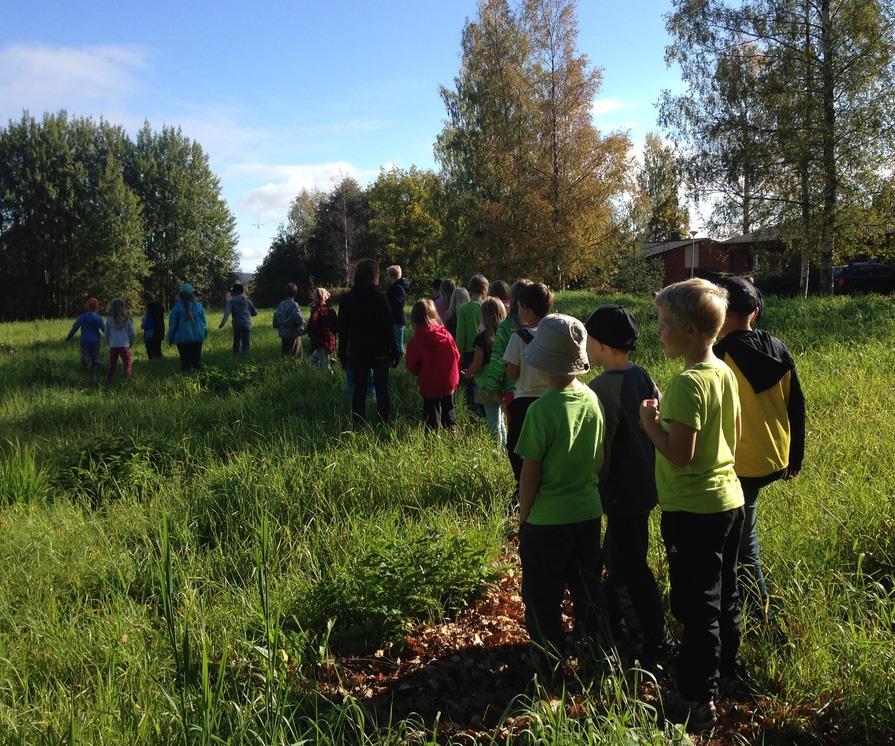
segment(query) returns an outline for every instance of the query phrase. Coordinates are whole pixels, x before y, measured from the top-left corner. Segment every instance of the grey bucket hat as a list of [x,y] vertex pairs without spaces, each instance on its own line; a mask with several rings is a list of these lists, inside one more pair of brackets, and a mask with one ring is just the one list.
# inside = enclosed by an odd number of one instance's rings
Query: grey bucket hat
[[581,375],[590,369],[586,352],[586,343],[587,333],[583,324],[574,317],[561,314],[551,314],[541,319],[538,325],[536,334],[525,350],[524,357],[527,363],[540,370],[559,375]]

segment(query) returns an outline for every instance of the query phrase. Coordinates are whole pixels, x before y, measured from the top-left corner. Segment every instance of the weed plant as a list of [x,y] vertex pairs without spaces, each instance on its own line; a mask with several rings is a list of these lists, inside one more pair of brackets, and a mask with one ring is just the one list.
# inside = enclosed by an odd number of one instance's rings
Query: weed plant
[[[250,360],[233,361],[228,333],[213,332],[206,346],[206,370],[183,377],[171,347],[162,361],[148,361],[138,347],[133,380],[112,382],[79,368],[77,346],[62,341],[71,321],[49,320],[0,326],[0,743],[426,743],[421,722],[375,723],[360,702],[328,700],[313,684],[318,667],[331,667],[333,654],[372,652],[416,621],[437,620],[472,602],[492,577],[507,533],[512,474],[482,425],[461,407],[458,436],[425,434],[414,382],[402,369],[393,374],[395,423],[352,431],[343,377],[313,371],[306,360],[282,360],[268,314],[258,317]],[[752,619],[746,620],[743,656],[772,740],[810,740],[818,718],[830,717],[845,738],[878,743],[895,732],[895,446],[892,427],[895,320],[891,298],[767,299],[761,325],[784,340],[796,356],[808,404],[808,451],[802,476],[764,489],[760,503],[762,552],[781,635]],[[575,719],[537,699],[528,704],[528,742],[675,741],[676,732],[657,729],[653,715],[630,698],[606,690],[623,682],[611,676]],[[622,300],[642,321],[637,358],[664,388],[681,364],[661,357],[652,302],[646,298],[610,298],[575,292],[560,295],[557,309],[583,318],[600,303]],[[650,558],[663,584],[667,575],[656,529]]]

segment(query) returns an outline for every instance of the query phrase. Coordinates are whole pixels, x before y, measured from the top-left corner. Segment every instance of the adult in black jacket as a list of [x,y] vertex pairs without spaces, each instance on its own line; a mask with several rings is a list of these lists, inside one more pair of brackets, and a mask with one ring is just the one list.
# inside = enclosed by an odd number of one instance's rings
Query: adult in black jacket
[[379,418],[386,423],[390,418],[390,400],[388,386],[388,368],[396,366],[400,357],[395,338],[392,312],[385,295],[377,287],[379,280],[379,265],[374,259],[361,259],[356,266],[353,286],[341,300],[338,314],[339,322],[338,355],[343,368],[351,370],[355,384],[352,393],[352,410],[355,416],[361,420],[366,419],[366,388],[364,384],[372,369]]

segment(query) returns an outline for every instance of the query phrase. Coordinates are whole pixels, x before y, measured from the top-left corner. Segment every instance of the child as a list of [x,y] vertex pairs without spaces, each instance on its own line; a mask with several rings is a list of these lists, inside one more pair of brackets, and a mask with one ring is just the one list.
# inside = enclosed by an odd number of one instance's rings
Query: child
[[724,321],[727,308],[727,291],[703,279],[696,278],[666,286],[657,296],[660,341],[668,358],[683,357],[686,368],[671,379],[660,410],[655,397],[641,402],[640,421],[656,449],[656,485],[662,513],[661,527],[668,560],[672,611],[684,628],[677,672],[678,691],[669,693],[665,699],[667,717],[681,723],[685,718],[693,731],[711,727],[717,719],[713,698],[718,694],[718,676],[733,676],[737,667],[741,619],[736,572],[738,550],[743,522],[743,494],[734,469],[736,445],[740,429],[740,413],[736,379],[731,369],[714,356],[711,346]]
[[338,325],[338,320],[336,312],[326,304],[331,294],[324,288],[319,287],[314,289],[314,302],[311,312],[307,330],[310,338],[312,350],[311,361],[314,368],[333,373],[333,363],[332,356],[336,348]]
[[768,615],[768,593],[762,569],[757,529],[757,501],[760,489],[781,478],[792,479],[800,473],[804,454],[805,426],[805,403],[792,355],[783,343],[766,332],[753,330],[752,325],[759,312],[761,300],[756,288],[744,278],[730,277],[718,283],[728,291],[729,302],[725,321],[713,353],[728,365],[736,376],[743,421],[743,431],[737,447],[735,468],[743,490],[745,502],[745,519],[739,551],[739,562],[760,602],[764,615]]
[[66,341],[70,341],[76,332],[80,329],[80,359],[82,367],[95,371],[101,368],[100,353],[101,335],[105,333],[105,323],[97,312],[99,306],[97,298],[90,297],[86,302],[84,313],[78,316],[66,337]]
[[163,305],[158,301],[153,293],[147,291],[142,294],[145,307],[145,314],[141,322],[141,327],[144,333],[144,342],[148,359],[163,358],[162,343],[165,335],[164,314]]
[[402,276],[402,268],[396,264],[387,268],[389,283],[386,294],[393,317],[396,343],[401,354],[404,354],[404,337],[407,320],[404,307],[410,286],[409,281]]
[[257,311],[252,302],[244,296],[244,286],[238,282],[230,288],[231,296],[226,305],[223,317],[219,325],[219,329],[224,327],[228,318],[232,313],[233,341],[233,346],[232,350],[234,355],[249,354],[252,323],[251,318],[257,315]]
[[411,310],[411,317],[414,333],[407,347],[406,366],[408,371],[419,378],[419,390],[423,400],[425,426],[435,431],[439,427],[454,430],[456,422],[453,394],[459,383],[459,352],[452,336],[439,322],[434,302],[428,299],[416,301]]
[[456,340],[457,332],[458,313],[460,308],[465,304],[469,302],[470,298],[468,291],[465,288],[459,287],[452,291],[450,299],[444,318],[444,325]]
[[494,339],[491,358],[481,374],[481,382],[476,384],[490,393],[501,398],[506,416],[509,404],[512,400],[515,387],[515,380],[506,376],[506,362],[503,358],[508,343],[514,333],[524,327],[518,315],[519,311],[519,296],[523,288],[531,284],[531,280],[522,278],[513,283],[509,291],[510,304],[508,314],[499,326]]
[[544,372],[527,364],[523,357],[526,347],[535,338],[540,320],[550,313],[553,303],[553,294],[543,283],[533,283],[521,289],[519,296],[519,318],[524,326],[510,337],[503,358],[506,363],[506,377],[516,382],[514,397],[508,408],[509,417],[507,437],[507,449],[518,488],[522,465],[522,460],[516,453],[516,445],[521,433],[526,413],[530,405],[548,389],[550,381]]
[[[586,332],[580,321],[566,315],[551,315],[541,319],[538,332],[523,354],[527,365],[539,371],[547,383],[547,390],[528,410],[515,451],[523,461],[520,484],[519,549],[522,566],[522,595],[525,606],[525,625],[535,649],[560,658],[563,654],[562,600],[567,585],[571,591],[577,632],[599,645],[605,625],[601,584],[600,520],[602,513],[598,482],[603,450],[604,420],[596,395],[575,377],[589,370],[586,353]],[[536,662],[543,661],[542,655],[534,655]]]
[[111,301],[107,311],[106,327],[107,331],[106,338],[109,348],[109,359],[107,377],[109,384],[113,381],[117,367],[118,359],[121,358],[125,377],[129,379],[132,373],[132,349],[136,336],[133,320],[127,312],[126,302],[120,298],[116,298]]
[[476,380],[475,403],[483,407],[491,433],[496,437],[502,449],[506,447],[506,428],[501,405],[502,397],[485,390],[480,384],[484,379],[482,373],[483,368],[490,362],[494,340],[499,325],[506,317],[506,311],[502,302],[496,298],[488,298],[481,304],[481,330],[475,339],[473,360],[467,369],[461,373],[466,380]]
[[442,323],[447,327],[446,321],[447,311],[450,304],[452,295],[455,289],[455,284],[453,280],[449,278],[442,278],[439,282],[438,296],[434,299],[436,310]]
[[510,286],[504,280],[499,280],[490,284],[489,291],[489,297],[493,297],[499,299],[503,304],[508,314],[510,310]]
[[178,298],[169,313],[167,338],[169,344],[176,344],[180,360],[182,373],[200,369],[202,365],[202,347],[207,335],[207,325],[203,307],[195,298],[196,292],[191,283],[181,283]]
[[295,299],[299,290],[295,283],[289,283],[285,289],[286,298],[279,303],[273,315],[272,324],[276,328],[281,341],[281,352],[283,356],[301,356],[301,337],[305,332],[305,323],[299,305]]
[[605,537],[606,563],[611,588],[616,597],[627,591],[638,624],[642,636],[639,658],[643,667],[652,670],[664,653],[666,636],[660,592],[647,560],[649,541],[649,514],[657,503],[655,479],[655,450],[639,421],[640,403],[646,399],[659,399],[658,387],[646,371],[630,361],[630,353],[635,349],[639,330],[635,319],[627,309],[617,305],[606,305],[595,310],[586,321],[588,359],[593,366],[603,368],[604,372],[591,381],[590,386],[602,404],[606,426],[604,463],[600,476],[600,494],[608,523]]
[[[475,351],[475,340],[479,331],[481,318],[481,304],[487,296],[489,287],[488,281],[481,273],[471,276],[468,285],[470,300],[458,308],[457,315],[457,324],[455,337],[461,356],[461,368],[468,368],[472,362]],[[467,379],[465,386],[465,397],[467,405],[476,415],[484,416],[483,408],[475,403],[475,382]]]

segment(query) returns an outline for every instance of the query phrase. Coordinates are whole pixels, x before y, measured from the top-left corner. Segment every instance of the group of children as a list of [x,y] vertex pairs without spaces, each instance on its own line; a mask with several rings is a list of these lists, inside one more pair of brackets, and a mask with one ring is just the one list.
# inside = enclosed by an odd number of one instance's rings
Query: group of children
[[[453,393],[463,379],[476,385],[468,402],[483,406],[492,429],[506,446],[517,482],[522,589],[526,624],[541,672],[549,678],[566,651],[561,612],[565,588],[572,594],[576,635],[600,649],[621,625],[614,597],[628,597],[628,630],[639,629],[638,659],[651,670],[668,654],[668,636],[659,588],[647,561],[650,513],[657,504],[661,507],[661,532],[669,567],[671,611],[683,629],[677,664],[677,688],[665,697],[665,715],[698,731],[714,725],[719,685],[733,686],[738,676],[742,597],[751,595],[765,619],[769,610],[756,529],[758,490],[776,480],[798,475],[804,454],[805,406],[793,358],[781,341],[751,326],[761,310],[761,295],[743,278],[726,278],[717,284],[697,278],[669,285],[656,295],[660,341],[668,358],[683,358],[684,369],[671,380],[663,397],[648,372],[630,360],[640,330],[630,311],[616,304],[597,308],[584,324],[569,316],[552,313],[553,296],[545,285],[521,279],[510,288],[507,300],[488,298],[487,280],[476,274],[466,290],[448,285],[450,295],[416,301],[410,317],[415,331],[408,346],[406,366],[419,380],[427,427],[455,427]],[[592,367],[603,369],[586,387],[577,378]],[[601,542],[601,517],[607,516],[606,538]],[[609,583],[601,582],[605,564]]]
[[[637,654],[642,666],[653,669],[668,653],[668,637],[659,587],[647,561],[650,511],[661,507],[661,534],[668,562],[671,612],[682,626],[676,689],[665,696],[665,713],[697,730],[714,725],[719,685],[737,681],[743,594],[765,618],[769,615],[768,592],[762,569],[757,530],[758,491],[775,481],[798,476],[804,455],[805,405],[792,355],[778,338],[751,327],[761,310],[761,294],[744,278],[693,279],[669,285],[656,295],[660,342],[668,358],[683,358],[684,369],[672,378],[663,396],[647,371],[630,361],[640,332],[633,314],[618,304],[599,307],[584,321],[553,312],[553,293],[543,284],[520,278],[510,288],[475,274],[464,289],[445,279],[432,286],[436,297],[417,300],[409,314],[413,332],[406,349],[405,367],[417,378],[427,428],[455,428],[454,392],[463,383],[469,408],[485,417],[499,444],[507,450],[517,486],[525,622],[542,672],[549,677],[566,652],[561,610],[566,587],[573,598],[576,635],[601,649],[622,626],[638,631]],[[273,317],[285,355],[300,354],[302,334],[310,334],[315,367],[331,371],[341,319],[327,304],[329,292],[317,287],[307,327],[296,300],[297,286],[290,284]],[[69,340],[80,328],[82,364],[98,370],[101,334],[109,344],[108,380],[112,380],[120,358],[129,377],[136,331],[123,300],[113,299],[103,320],[93,297],[68,334]],[[185,282],[168,318],[167,339],[177,345],[184,370],[199,367],[207,326],[193,287]],[[360,297],[352,299],[359,330],[374,316],[393,326],[382,346],[391,365],[404,348],[406,284],[399,267],[388,268],[390,282],[381,311],[368,316]],[[234,355],[248,352],[254,307],[240,285],[234,285],[220,327],[233,317]],[[148,296],[142,325],[149,357],[158,356],[165,329],[160,304]],[[345,364],[365,376],[378,370],[376,362],[347,364],[361,352],[359,336],[351,350],[339,350]],[[586,387],[578,378],[594,367],[602,370]],[[375,296],[378,270],[362,288]],[[607,516],[605,539],[601,540],[601,516]],[[617,599],[630,601],[623,612]]]

